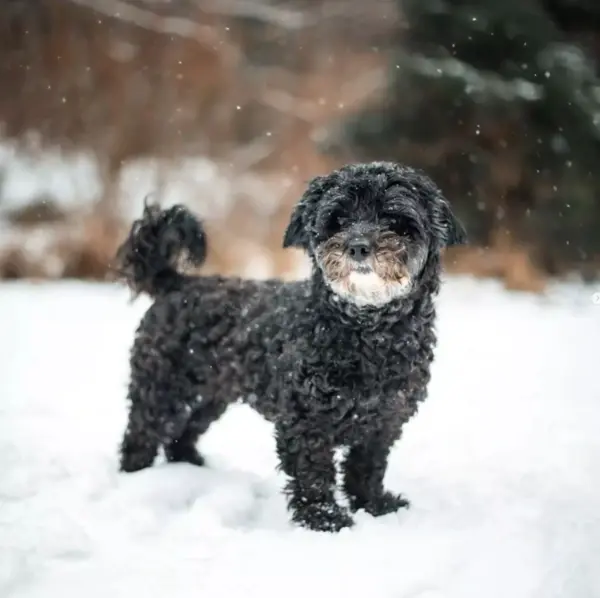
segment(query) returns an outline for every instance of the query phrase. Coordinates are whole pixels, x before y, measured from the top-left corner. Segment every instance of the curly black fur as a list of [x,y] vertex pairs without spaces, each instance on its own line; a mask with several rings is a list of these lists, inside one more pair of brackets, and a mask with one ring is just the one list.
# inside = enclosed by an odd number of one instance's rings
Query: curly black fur
[[182,206],[175,206],[163,212],[158,206],[146,204],[143,217],[133,223],[129,236],[117,252],[118,276],[127,283],[137,296],[144,292],[154,296],[179,290],[183,279],[176,270],[178,260],[183,257],[182,252],[187,252],[186,258],[194,265],[200,266],[204,262],[206,254],[206,241],[204,231],[200,223]]
[[[380,163],[349,165],[312,181],[293,212],[283,245],[302,247],[313,260],[313,274],[309,280],[289,283],[228,278],[186,276],[173,267],[179,252],[185,250],[198,262],[204,258],[205,240],[200,224],[183,206],[162,212],[156,207],[147,208],[119,252],[122,276],[135,292],[147,292],[155,299],[138,328],[131,356],[130,415],[121,447],[121,470],[130,472],[151,466],[161,444],[168,460],[204,464],[195,441],[240,397],[275,425],[277,451],[281,468],[289,476],[286,492],[293,521],[312,529],[334,531],[353,524],[350,512],[362,508],[376,517],[408,505],[404,497],[384,490],[383,481],[391,448],[425,397],[435,342],[433,298],[440,286],[440,250],[445,246],[466,241],[464,232],[438,188],[428,177],[404,165]],[[352,291],[341,297],[320,260],[333,234],[349,243],[363,233],[373,241],[373,260],[389,260],[380,271],[394,271],[392,260],[400,260],[405,284],[380,302],[354,301]],[[343,485],[351,510],[338,504],[334,497],[336,475],[333,454],[337,447],[349,448],[343,464]],[[370,267],[352,261],[347,268],[359,277]],[[395,251],[389,251],[389,236],[395,235]],[[385,286],[389,280],[372,279]]]

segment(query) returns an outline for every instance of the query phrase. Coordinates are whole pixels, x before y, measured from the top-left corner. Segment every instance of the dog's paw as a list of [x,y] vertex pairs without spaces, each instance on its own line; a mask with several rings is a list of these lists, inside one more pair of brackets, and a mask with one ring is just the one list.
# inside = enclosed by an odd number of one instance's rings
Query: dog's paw
[[304,505],[300,508],[296,508],[292,517],[293,521],[305,527],[314,531],[333,532],[338,532],[342,529],[352,527],[354,523],[352,518],[347,510],[334,502],[321,502],[319,503],[311,503]]
[[152,466],[156,455],[156,452],[153,447],[148,447],[144,445],[137,446],[130,442],[125,442],[121,448],[119,470],[125,473],[133,473]]
[[404,498],[401,494],[396,494],[386,491],[380,495],[373,498],[368,501],[351,501],[351,507],[354,512],[362,509],[366,512],[375,517],[381,516],[396,512],[403,508],[409,508],[410,504],[408,500]]
[[134,473],[149,467],[152,465],[152,461],[149,459],[138,459],[128,458],[126,459],[122,459],[119,466],[119,471],[123,473]]
[[194,447],[186,446],[179,446],[175,443],[165,448],[165,454],[167,461],[175,463],[187,463],[201,467],[205,465],[205,459]]

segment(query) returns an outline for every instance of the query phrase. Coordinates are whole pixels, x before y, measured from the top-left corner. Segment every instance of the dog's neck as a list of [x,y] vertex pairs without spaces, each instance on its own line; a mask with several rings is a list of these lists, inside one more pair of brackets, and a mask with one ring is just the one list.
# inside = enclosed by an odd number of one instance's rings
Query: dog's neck
[[332,319],[337,319],[342,324],[366,331],[375,331],[408,321],[415,317],[420,317],[425,312],[434,312],[433,298],[439,290],[438,276],[434,274],[440,269],[438,264],[432,263],[425,267],[419,286],[405,297],[394,299],[387,303],[380,306],[360,306],[336,294],[326,282],[319,267],[315,263],[313,267],[311,299],[315,302],[315,308],[321,313],[328,313]]

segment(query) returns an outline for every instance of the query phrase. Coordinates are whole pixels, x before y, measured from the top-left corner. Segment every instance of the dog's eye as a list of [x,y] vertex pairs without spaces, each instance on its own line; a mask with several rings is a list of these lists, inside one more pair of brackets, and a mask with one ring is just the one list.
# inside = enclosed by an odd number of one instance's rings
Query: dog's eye
[[329,218],[327,228],[329,233],[334,234],[338,232],[343,228],[347,221],[345,217],[340,214],[334,214]]
[[395,218],[391,218],[388,225],[390,229],[397,234],[401,236],[409,238],[413,238],[415,234],[414,227],[407,220]]

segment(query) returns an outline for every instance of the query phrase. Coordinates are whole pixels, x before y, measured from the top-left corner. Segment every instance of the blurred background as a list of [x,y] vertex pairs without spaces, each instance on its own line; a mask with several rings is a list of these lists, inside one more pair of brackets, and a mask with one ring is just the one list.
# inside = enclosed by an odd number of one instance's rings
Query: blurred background
[[300,257],[280,247],[289,212],[310,178],[346,162],[379,159],[399,160],[424,169],[442,187],[469,231],[471,244],[446,255],[448,270],[501,280],[508,288],[539,291],[553,278],[572,277],[595,280],[600,268],[600,3],[589,0],[4,0],[0,8],[0,278],[105,279],[117,245],[149,193],[165,204],[183,201],[208,220],[211,248],[208,271],[256,276],[296,276]]

